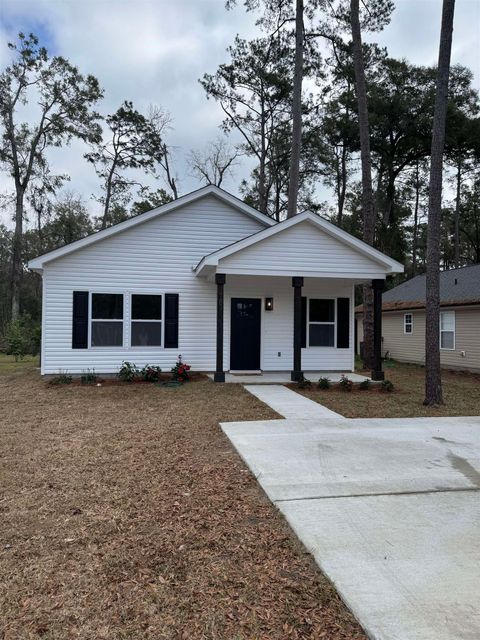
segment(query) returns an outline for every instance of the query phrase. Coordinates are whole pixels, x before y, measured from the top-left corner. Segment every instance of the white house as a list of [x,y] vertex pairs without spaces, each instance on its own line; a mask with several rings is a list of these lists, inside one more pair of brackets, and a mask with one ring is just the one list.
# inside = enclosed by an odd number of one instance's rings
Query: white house
[[[291,371],[294,380],[304,371],[352,371],[354,367],[354,285],[374,280],[377,304],[381,304],[381,287],[387,275],[404,271],[402,265],[309,211],[278,223],[219,188],[208,186],[167,204],[29,261],[29,268],[43,275],[41,374],[53,374],[62,369],[75,374],[91,368],[98,373],[116,373],[124,359],[140,365],[155,364],[168,371],[180,354],[197,371],[215,371],[215,380],[224,381],[224,371]],[[375,377],[381,376],[381,363],[377,362]]]

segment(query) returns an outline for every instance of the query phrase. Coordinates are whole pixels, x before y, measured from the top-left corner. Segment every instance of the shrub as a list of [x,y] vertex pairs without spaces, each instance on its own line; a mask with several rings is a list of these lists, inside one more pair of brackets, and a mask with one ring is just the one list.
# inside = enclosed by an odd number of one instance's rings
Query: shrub
[[72,376],[70,375],[65,371],[60,370],[58,376],[52,378],[49,382],[50,385],[63,385],[70,384],[74,381],[73,380]]
[[180,354],[177,361],[175,365],[171,370],[172,376],[173,381],[184,382],[189,380],[189,372],[191,368],[188,364],[182,362],[182,357]]
[[369,389],[371,385],[371,381],[367,378],[360,382],[359,387],[362,390],[367,390]]
[[352,391],[353,386],[353,382],[346,376],[343,373],[340,379],[339,384],[343,391],[348,392]]
[[380,391],[385,392],[391,392],[394,390],[394,386],[392,382],[386,379],[381,382],[380,389]]
[[302,389],[306,389],[311,387],[311,381],[308,379],[302,374],[302,376],[298,381],[298,385],[297,383],[298,388]]
[[318,382],[318,388],[323,390],[327,390],[330,388],[331,384],[330,379],[327,377],[320,377],[319,381]]
[[94,369],[90,370],[91,369],[88,369],[82,373],[81,378],[81,384],[84,385],[91,385],[97,383],[98,379],[98,377],[95,373]]
[[4,337],[5,341],[6,353],[14,356],[16,361],[23,359],[27,355],[35,355],[39,353],[40,345],[40,340],[41,330],[39,325],[33,321],[29,315],[25,314],[20,318],[11,322],[8,326]]
[[157,366],[146,364],[140,372],[142,377],[145,381],[154,383],[158,382],[161,372],[161,368]]
[[124,382],[132,383],[139,373],[138,369],[135,364],[128,361],[123,361],[121,366],[117,374],[117,377]]

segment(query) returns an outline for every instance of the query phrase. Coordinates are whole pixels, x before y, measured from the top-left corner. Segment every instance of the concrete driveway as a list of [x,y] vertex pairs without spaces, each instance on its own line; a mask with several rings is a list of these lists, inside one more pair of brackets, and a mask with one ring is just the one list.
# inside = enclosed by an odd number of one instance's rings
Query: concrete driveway
[[478,640],[480,636],[480,418],[442,418],[349,420],[334,416],[301,418],[300,409],[297,417],[281,420],[222,424],[223,429],[271,499],[283,513],[291,526],[332,582],[371,638],[390,640]]

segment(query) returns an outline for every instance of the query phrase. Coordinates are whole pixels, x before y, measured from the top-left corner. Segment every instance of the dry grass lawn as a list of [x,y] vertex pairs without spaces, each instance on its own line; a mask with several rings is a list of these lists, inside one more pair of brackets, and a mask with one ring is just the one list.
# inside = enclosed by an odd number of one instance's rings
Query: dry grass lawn
[[[349,418],[439,416],[469,416],[480,415],[480,375],[461,372],[442,371],[444,405],[435,408],[423,406],[424,392],[424,367],[394,362],[388,362],[385,371],[385,377],[394,383],[394,391],[390,393],[381,393],[376,386],[368,390],[360,390],[355,386],[353,392],[345,392],[337,387],[320,391],[314,383],[310,389],[298,390],[302,394]],[[364,372],[367,376],[370,372]]]
[[13,375],[23,373],[27,371],[31,371],[34,367],[38,367],[39,363],[38,357],[28,356],[16,362],[13,356],[7,356],[4,354],[0,353],[0,375]]
[[327,580],[320,574],[219,429],[218,421],[276,417],[267,407],[236,385],[215,385],[206,379],[177,388],[138,385],[113,387],[47,386],[37,372],[25,370],[0,376],[1,427],[0,470],[0,634],[1,640],[52,639],[216,639],[220,640],[345,639],[364,638],[362,632]]

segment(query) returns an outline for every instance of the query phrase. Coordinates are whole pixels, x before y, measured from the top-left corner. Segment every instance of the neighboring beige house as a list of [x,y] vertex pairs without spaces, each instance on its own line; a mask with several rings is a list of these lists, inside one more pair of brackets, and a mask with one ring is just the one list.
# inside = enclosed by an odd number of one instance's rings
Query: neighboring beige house
[[[480,264],[444,271],[440,275],[441,316],[440,321],[440,345],[441,363],[444,368],[467,370],[480,373]],[[382,304],[382,355],[400,361],[424,364],[425,358],[425,274],[413,278],[384,293]],[[356,350],[360,352],[360,344],[363,340],[362,307],[356,307]]]

